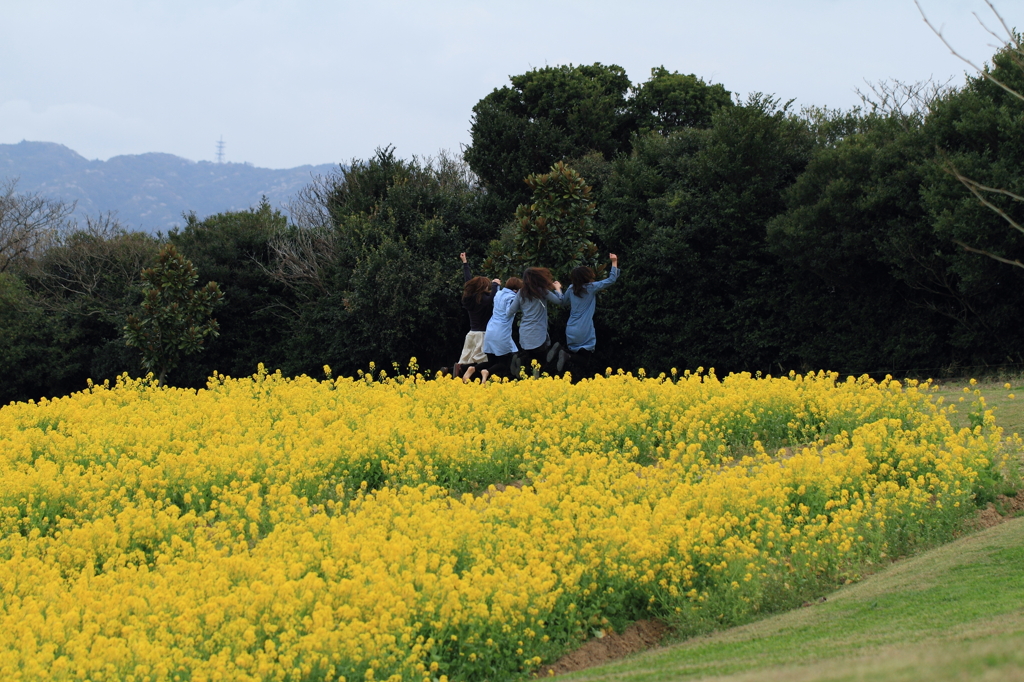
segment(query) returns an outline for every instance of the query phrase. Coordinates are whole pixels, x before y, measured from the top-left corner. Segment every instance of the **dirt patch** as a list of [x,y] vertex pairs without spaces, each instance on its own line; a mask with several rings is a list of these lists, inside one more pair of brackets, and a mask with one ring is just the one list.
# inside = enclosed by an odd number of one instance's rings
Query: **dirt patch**
[[603,664],[657,646],[669,629],[666,624],[655,620],[646,620],[633,623],[621,633],[608,632],[603,637],[592,639],[576,650],[564,656],[552,664],[543,666],[537,672],[538,677],[543,677],[571,672]]
[[986,508],[979,511],[975,518],[968,522],[968,528],[972,530],[982,530],[999,524],[1024,512],[1024,489],[1012,497],[999,495],[994,503],[989,503]]
[[1024,490],[1020,490],[1014,497],[998,496],[995,506],[997,510],[1001,512],[1005,518],[1012,518],[1017,516],[1024,512]]

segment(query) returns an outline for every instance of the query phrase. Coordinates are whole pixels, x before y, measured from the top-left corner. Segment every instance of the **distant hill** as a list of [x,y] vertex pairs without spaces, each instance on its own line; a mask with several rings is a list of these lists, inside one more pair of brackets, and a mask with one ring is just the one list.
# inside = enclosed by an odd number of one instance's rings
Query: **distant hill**
[[114,210],[125,227],[151,232],[164,231],[183,224],[182,212],[195,211],[201,218],[220,212],[246,209],[257,204],[265,194],[273,205],[281,208],[316,175],[323,175],[339,167],[333,164],[308,165],[282,170],[266,169],[240,163],[195,162],[166,153],[115,156],[106,161],[88,160],[69,148],[56,143],[23,141],[17,144],[0,144],[0,179],[19,177],[18,192],[37,192],[49,197],[76,202],[79,217]]

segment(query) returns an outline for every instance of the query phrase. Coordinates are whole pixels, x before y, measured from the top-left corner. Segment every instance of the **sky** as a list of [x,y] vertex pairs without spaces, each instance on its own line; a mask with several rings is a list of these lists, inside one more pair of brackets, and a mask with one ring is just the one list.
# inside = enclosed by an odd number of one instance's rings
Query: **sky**
[[[634,83],[644,82],[657,65],[719,84],[742,98],[753,92],[769,93],[800,106],[852,107],[868,82],[937,80],[961,83],[972,68],[952,55],[924,22],[913,0],[667,0],[519,2],[436,0],[429,2],[202,0],[0,0],[4,27],[0,48],[0,144],[30,140],[62,143],[89,159],[162,151],[194,160],[216,160],[218,139],[224,140],[224,159],[273,169],[369,158],[377,147],[393,144],[398,157],[427,156],[468,145],[473,105],[511,77],[539,67],[597,62],[622,66]],[[996,29],[999,22],[983,0],[919,0],[927,16],[962,54],[980,65],[991,57],[996,43],[972,13]],[[1024,26],[1024,1],[995,0],[997,8],[1010,26]]]

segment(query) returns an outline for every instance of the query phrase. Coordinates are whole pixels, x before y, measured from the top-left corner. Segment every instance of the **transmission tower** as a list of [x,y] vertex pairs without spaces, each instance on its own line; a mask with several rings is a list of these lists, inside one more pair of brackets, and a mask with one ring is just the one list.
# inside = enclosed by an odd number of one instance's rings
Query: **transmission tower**
[[224,149],[225,144],[222,135],[217,143],[217,163],[219,164],[223,163]]

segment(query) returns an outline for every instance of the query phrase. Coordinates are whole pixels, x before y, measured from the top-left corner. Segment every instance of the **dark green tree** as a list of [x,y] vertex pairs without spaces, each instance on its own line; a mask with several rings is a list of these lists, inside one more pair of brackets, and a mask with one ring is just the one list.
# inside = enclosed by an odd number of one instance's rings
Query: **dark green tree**
[[200,220],[193,212],[185,215],[185,225],[179,230],[172,231],[168,239],[196,267],[200,281],[217,281],[224,294],[224,305],[218,313],[219,335],[208,339],[203,353],[184,358],[175,372],[175,384],[202,387],[213,371],[240,377],[251,374],[260,362],[275,368],[289,367],[287,346],[291,331],[289,326],[296,300],[284,285],[272,276],[274,253],[271,245],[288,231],[288,219],[264,198],[258,206],[247,210],[219,213]]
[[474,106],[471,128],[471,143],[465,152],[465,159],[487,189],[504,200],[504,210],[511,212],[512,208],[528,201],[531,191],[523,182],[523,178],[546,171],[556,161],[570,159],[595,151],[609,158],[627,149],[634,122],[626,100],[632,83],[620,66],[596,63],[592,65],[567,65],[535,69],[525,74],[510,77],[511,85],[496,89]]
[[693,74],[686,75],[669,71],[661,66],[652,69],[650,78],[634,89],[629,101],[629,107],[634,118],[633,126],[639,133],[654,132],[664,135],[689,127],[707,128],[711,123],[712,116],[719,108],[733,106],[731,95],[721,84],[707,84],[700,78]]
[[596,265],[597,246],[592,241],[596,208],[592,195],[592,189],[578,172],[559,160],[548,173],[530,175],[525,182],[533,192],[532,203],[518,206],[515,218],[500,239],[492,242],[488,258],[483,265],[484,271],[504,278],[521,273],[526,266],[545,266],[550,268],[556,277],[566,277],[572,269],[580,265]]
[[952,341],[964,354],[972,353],[978,362],[1023,362],[1024,354],[1019,319],[1024,300],[1024,269],[1005,265],[1024,260],[1024,232],[1012,226],[1024,226],[1024,176],[1020,163],[1024,149],[1024,102],[1011,91],[1024,92],[1024,71],[1018,63],[1019,54],[1008,47],[996,53],[986,74],[968,78],[964,87],[936,102],[923,130],[928,144],[938,151],[922,183],[921,194],[938,246],[931,269],[934,277],[945,280],[963,302],[962,323]]
[[111,214],[88,218],[61,234],[19,269],[18,276],[23,281],[31,299],[31,309],[40,311],[40,329],[56,330],[50,337],[55,345],[48,346],[47,357],[58,359],[60,367],[41,375],[48,378],[37,386],[37,392],[46,395],[58,395],[85,388],[87,378],[99,381],[113,378],[125,371],[136,371],[139,361],[138,351],[125,345],[122,331],[127,315],[141,300],[141,271],[155,261],[161,240],[151,235],[125,230]]
[[597,199],[600,210],[598,235],[600,248],[617,252],[630,269],[618,284],[607,291],[595,316],[601,365],[639,366],[656,371],[677,367],[715,366],[720,371],[761,369],[768,372],[782,356],[789,332],[784,321],[788,289],[780,260],[767,249],[767,223],[784,208],[783,192],[806,166],[814,141],[806,126],[775,99],[756,95],[743,105],[716,110],[709,128],[685,128],[668,136],[648,135],[637,139],[633,155],[616,159]]
[[[976,200],[1019,234],[1014,236],[1017,244],[1024,233],[1024,222],[1021,217],[1024,207],[1024,196],[1019,189],[999,184],[988,184],[988,179],[971,174],[971,166],[977,166],[979,159],[971,157],[973,152],[983,151],[995,160],[991,168],[985,168],[981,173],[991,176],[1010,175],[1012,181],[1013,171],[1000,163],[1003,143],[1018,146],[1020,110],[1024,102],[1024,36],[1010,26],[992,2],[988,2],[989,8],[1004,32],[1003,36],[990,29],[985,28],[1002,43],[991,63],[980,66],[959,52],[930,20],[918,2],[918,8],[925,22],[954,55],[969,65],[979,75],[969,79],[966,87],[949,101],[946,112],[972,108],[976,110],[970,120],[955,129],[942,124],[931,127],[951,137],[954,154],[966,154],[966,159],[944,155],[940,166],[958,180]],[[966,251],[983,255],[1002,263],[1024,269],[1024,262],[1019,255],[1000,255],[1000,250],[972,244],[969,234],[965,241],[955,240]],[[939,229],[948,233],[955,232],[960,221],[948,214]],[[987,167],[989,158],[981,158],[980,164]],[[943,108],[939,108],[937,119],[943,118]],[[985,234],[981,238],[991,242],[991,235]]]
[[89,356],[88,338],[74,320],[44,308],[21,279],[13,273],[0,273],[0,405],[16,400],[38,399],[67,393],[85,387],[83,367],[87,367]]
[[921,178],[933,152],[922,133],[923,115],[859,113],[852,118],[838,113],[825,122],[817,111],[809,113],[819,144],[805,170],[784,193],[787,208],[768,223],[769,249],[783,260],[791,286],[786,313],[787,325],[793,332],[786,346],[797,367],[827,367],[849,374],[896,372],[905,369],[934,367],[950,361],[945,342],[954,317],[964,312],[956,290],[929,276],[943,245],[934,240],[920,197]]
[[167,244],[159,253],[156,264],[142,272],[143,285],[143,300],[138,314],[129,314],[124,330],[126,345],[140,349],[143,368],[157,376],[159,386],[164,384],[167,374],[176,367],[183,357],[201,351],[206,339],[218,335],[218,324],[211,314],[224,297],[216,282],[211,282],[199,289],[195,288],[198,274],[193,264],[181,255],[173,244]]
[[927,126],[928,141],[939,149],[939,162],[929,180],[926,199],[936,222],[936,230],[945,237],[1014,262],[1024,259],[1024,178],[1019,161],[1024,145],[1024,100],[1006,89],[1024,93],[1024,69],[1018,63],[1020,57],[1015,49],[1007,47],[996,53],[983,75],[968,78],[964,87],[936,104]]
[[497,231],[490,219],[489,200],[464,162],[443,154],[433,159],[401,160],[389,146],[367,161],[356,161],[307,187],[293,211],[298,223],[274,243],[276,276],[296,296],[289,353],[293,371],[315,373],[326,363],[342,373],[353,373],[373,361],[386,367],[416,356],[422,368],[436,368],[452,362],[468,326],[460,304],[462,278],[457,255],[464,250],[480,258]]

